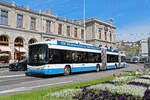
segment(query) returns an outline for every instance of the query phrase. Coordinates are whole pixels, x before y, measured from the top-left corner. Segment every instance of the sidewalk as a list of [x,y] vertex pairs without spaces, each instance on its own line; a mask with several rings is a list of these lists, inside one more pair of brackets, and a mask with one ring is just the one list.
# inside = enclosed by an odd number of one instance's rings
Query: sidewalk
[[8,68],[9,66],[9,64],[0,64],[0,68]]

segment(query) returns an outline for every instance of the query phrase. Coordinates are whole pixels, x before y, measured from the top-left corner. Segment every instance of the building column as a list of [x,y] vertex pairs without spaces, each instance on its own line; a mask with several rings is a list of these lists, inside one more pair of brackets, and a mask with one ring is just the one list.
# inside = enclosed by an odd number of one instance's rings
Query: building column
[[11,58],[9,62],[10,63],[14,63],[14,54],[15,50],[14,45],[14,41],[10,40],[10,45],[9,46],[11,50]]
[[[0,10],[0,18],[1,16],[1,8]],[[0,19],[0,24],[1,22],[1,17]]]
[[29,39],[27,38],[24,42],[24,48],[26,51],[26,55],[28,55],[28,45]]

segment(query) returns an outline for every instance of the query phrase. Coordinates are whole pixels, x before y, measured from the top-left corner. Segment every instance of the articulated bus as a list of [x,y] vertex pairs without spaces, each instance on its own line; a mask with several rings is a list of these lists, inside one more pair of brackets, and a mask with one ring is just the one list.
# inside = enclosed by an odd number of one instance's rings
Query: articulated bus
[[89,44],[81,43],[77,43],[66,41],[52,40],[54,41],[50,41],[35,43],[30,45],[29,48],[29,58],[27,68],[27,74],[42,74],[46,75],[61,74],[68,75],[75,72],[91,71],[95,71],[94,70],[98,72],[101,70],[105,70],[109,69],[125,67],[126,65],[126,63],[122,60],[120,60],[125,58],[125,56],[124,54],[119,52],[119,51],[103,48],[96,46],[91,45]]

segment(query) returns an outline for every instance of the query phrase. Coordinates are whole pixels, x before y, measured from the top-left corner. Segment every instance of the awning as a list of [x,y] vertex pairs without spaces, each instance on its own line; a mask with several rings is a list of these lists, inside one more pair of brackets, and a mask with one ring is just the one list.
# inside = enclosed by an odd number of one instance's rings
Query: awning
[[24,54],[21,56],[26,57],[27,57],[27,54]]
[[26,50],[22,47],[15,47],[15,49],[19,52],[26,52]]
[[3,51],[10,51],[11,53],[11,49],[7,46],[0,46],[0,50]]
[[9,56],[9,54],[3,53],[1,54],[0,55],[1,56]]

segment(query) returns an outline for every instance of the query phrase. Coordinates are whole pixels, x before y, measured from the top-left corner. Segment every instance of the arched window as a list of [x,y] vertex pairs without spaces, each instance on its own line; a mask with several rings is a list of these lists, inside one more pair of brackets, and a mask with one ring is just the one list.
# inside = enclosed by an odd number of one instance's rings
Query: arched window
[[29,44],[31,44],[37,42],[37,40],[35,39],[30,39],[28,43]]
[[15,46],[20,47],[24,47],[24,40],[22,38],[18,37],[15,39]]
[[0,38],[0,45],[7,46],[9,45],[9,41],[7,36],[3,35],[1,35]]

